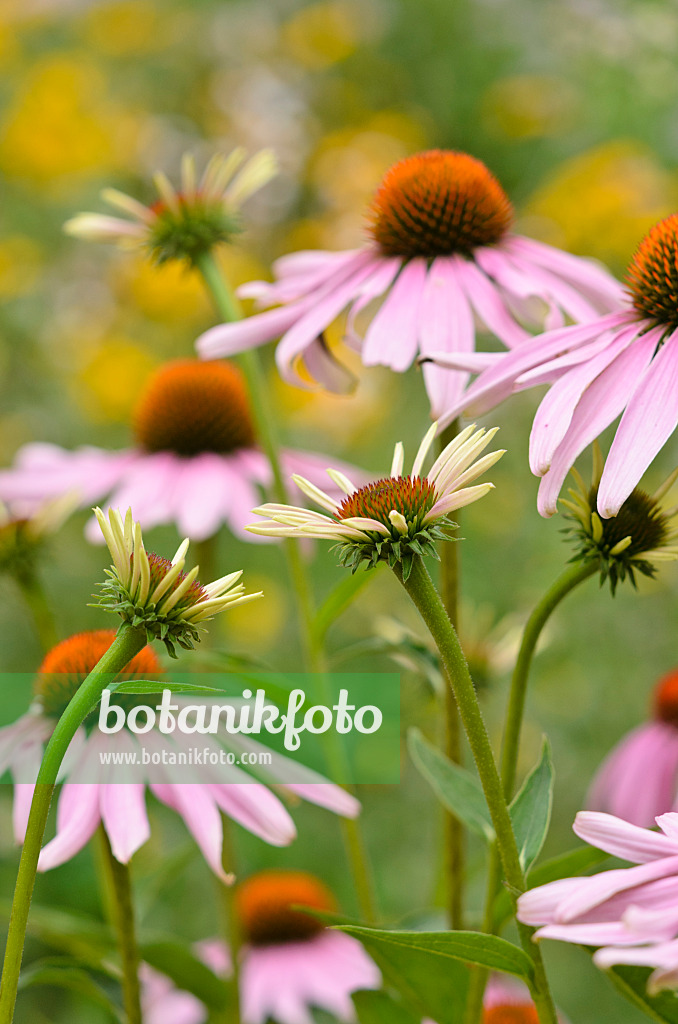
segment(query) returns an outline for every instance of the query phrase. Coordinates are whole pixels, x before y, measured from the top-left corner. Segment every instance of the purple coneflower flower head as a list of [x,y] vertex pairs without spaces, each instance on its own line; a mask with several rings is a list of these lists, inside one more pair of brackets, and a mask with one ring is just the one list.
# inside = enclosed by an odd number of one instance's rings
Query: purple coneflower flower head
[[379,988],[381,981],[380,972],[357,940],[340,932],[328,929],[317,919],[292,907],[306,906],[319,911],[336,911],[336,904],[332,895],[320,880],[304,872],[271,870],[252,876],[239,885],[235,893],[245,944],[241,954],[241,1003],[244,1024],[264,1024],[270,1017],[280,1024],[313,1024],[312,1007],[325,1010],[343,1022],[354,1022],[355,1014],[350,994],[358,989]]
[[598,811],[605,811],[641,827],[652,827],[656,818],[678,807],[678,670],[673,670],[661,678],[655,686],[652,701],[652,719],[633,730],[619,742],[602,764],[593,781],[587,799],[587,808]]
[[[476,329],[492,333],[510,349],[529,339],[528,329],[562,325],[565,316],[586,322],[621,305],[621,287],[601,266],[512,233],[513,207],[499,183],[482,162],[462,152],[434,150],[409,157],[391,167],[376,192],[369,215],[368,240],[360,249],[344,252],[309,251],[288,255],[276,261],[274,283],[256,282],[241,287],[240,296],[256,298],[261,306],[278,306],[242,321],[212,328],[197,341],[198,352],[205,358],[225,356],[281,338],[275,357],[284,380],[307,387],[295,364],[301,360],[308,375],[329,390],[340,392],[352,389],[354,377],[335,359],[324,338],[324,330],[347,309],[346,342],[359,351],[365,366],[385,365],[401,373],[420,355],[433,418],[437,418],[459,399],[468,378],[464,364],[451,374],[426,361],[432,352],[453,352],[473,363]],[[357,332],[356,319],[369,305],[382,301],[362,339]]]
[[638,866],[604,871],[592,876],[561,879],[528,891],[518,899],[518,918],[524,923],[538,928],[535,939],[552,939],[601,948],[594,954],[594,963],[603,968],[622,963],[657,966],[648,986],[655,989],[677,984],[678,978],[678,813],[666,813],[656,818],[660,832],[644,829],[606,813],[580,812],[575,819],[574,831],[582,839],[614,856],[631,862]]
[[[552,385],[536,413],[530,440],[530,466],[541,479],[538,502],[541,515],[552,516],[564,479],[579,454],[621,415],[620,421],[602,473],[597,500],[598,513],[604,518],[615,516],[659,451],[664,447],[678,425],[678,300],[678,213],[658,223],[642,241],[628,269],[625,308],[592,321],[547,332],[533,342],[508,354],[489,358],[487,365],[462,399],[448,408],[442,422],[450,421],[465,409],[476,416],[491,409],[515,390],[542,384]],[[441,365],[456,366],[454,358],[434,356]]]
[[447,531],[457,526],[449,517],[450,513],[483,497],[495,486],[489,482],[467,486],[497,462],[505,450],[498,450],[477,458],[496,434],[496,429],[488,431],[467,427],[448,444],[424,477],[422,469],[437,430],[435,423],[423,438],[409,475],[403,474],[404,450],[400,442],[396,444],[390,475],[359,487],[337,469],[328,470],[329,477],[343,491],[344,499],[338,502],[303,477],[293,478],[302,491],[324,510],[324,514],[287,505],[267,504],[252,510],[255,514],[267,517],[262,523],[249,525],[248,530],[267,536],[322,538],[337,541],[341,563],[355,571],[364,560],[369,568],[384,560],[392,567],[402,562],[404,579],[408,578],[414,556],[431,554],[436,558],[435,541],[450,539]]
[[145,550],[140,523],[134,521],[129,508],[124,519],[118,510],[110,509],[108,518],[96,507],[95,514],[113,561],[111,569],[106,572],[108,579],[101,587],[98,603],[109,611],[116,612],[124,621],[145,628],[148,642],[158,638],[164,643],[170,656],[175,657],[174,644],[190,650],[200,638],[201,625],[223,611],[259,598],[263,593],[246,594],[244,584],[240,583],[241,569],[203,586],[197,577],[199,565],[184,574],[185,558],[189,544],[188,538],[182,542],[171,560]]
[[[264,782],[347,817],[356,817],[361,807],[353,797],[311,770],[272,751],[266,769],[251,769],[251,775],[238,766],[243,750],[249,753],[266,749],[249,737],[235,735],[228,738],[238,763],[217,769],[206,766],[194,771],[186,785],[168,773],[165,779],[155,770],[152,777],[140,780],[137,772],[124,782],[111,782],[111,769],[104,761],[111,753],[127,755],[141,764],[141,746],[153,751],[153,732],[140,737],[127,729],[108,737],[85,722],[70,745],[61,774],[62,786],[57,805],[56,835],[40,853],[39,870],[44,871],[69,861],[89,842],[101,822],[106,830],[115,858],[125,864],[151,835],[146,806],[146,789],[181,816],[212,870],[223,878],[221,812],[269,844],[281,847],[295,840],[295,824],[284,806]],[[50,734],[72,696],[112,643],[115,635],[111,629],[73,635],[49,651],[36,674],[33,703],[28,712],[11,725],[0,729],[0,773],[9,770],[15,781],[13,820],[16,842],[23,842],[34,788],[28,780],[35,778]],[[162,690],[163,669],[151,647],[146,647],[128,664],[125,674],[133,678],[158,679],[158,690]],[[195,739],[176,732],[171,741],[165,735],[162,749],[185,758]],[[200,742],[217,754],[221,748],[214,737],[204,736]]]
[[[212,536],[225,523],[237,537],[250,541],[258,539],[244,530],[253,507],[261,501],[261,492],[273,483],[270,463],[258,446],[244,382],[238,368],[226,362],[204,362],[188,359],[171,361],[153,373],[141,395],[133,417],[134,447],[115,452],[89,446],[70,451],[49,443],[30,443],[21,449],[13,468],[0,472],[0,500],[35,509],[47,499],[75,492],[84,508],[107,498],[112,507],[131,508],[144,529],[173,522],[180,534],[196,541]],[[325,478],[326,456],[298,450],[282,450],[281,461],[285,474],[301,474],[319,483]],[[94,543],[102,540],[96,521],[92,520],[86,534]],[[344,465],[346,472],[358,472]]]
[[247,161],[244,150],[236,149],[227,156],[216,154],[209,163],[201,179],[197,180],[195,164],[191,154],[185,154],[182,161],[180,189],[176,189],[161,171],[154,178],[159,198],[149,206],[115,189],[104,189],[102,199],[125,217],[88,213],[78,214],[63,226],[67,234],[86,240],[114,242],[124,248],[145,247],[158,263],[184,258],[192,262],[221,242],[231,242],[240,229],[240,207],[247,198],[264,185],[275,175],[277,168],[275,157],[270,150],[262,150]]
[[652,496],[636,487],[623,503],[615,517],[604,519],[598,514],[597,503],[603,464],[602,454],[595,441],[593,481],[589,488],[575,467],[571,471],[578,487],[569,489],[569,498],[559,499],[569,524],[563,532],[570,535],[577,548],[573,561],[596,562],[599,568],[601,585],[608,580],[613,597],[618,585],[628,579],[632,586],[637,587],[636,575],[654,578],[659,563],[678,559],[678,531],[674,522],[678,507],[663,506],[662,500],[678,478],[678,469],[671,474]]

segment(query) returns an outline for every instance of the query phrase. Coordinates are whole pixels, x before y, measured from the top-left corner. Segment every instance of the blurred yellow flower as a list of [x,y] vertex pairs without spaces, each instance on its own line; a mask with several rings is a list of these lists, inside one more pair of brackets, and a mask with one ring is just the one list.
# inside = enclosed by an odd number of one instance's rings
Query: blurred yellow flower
[[146,379],[157,363],[151,354],[135,341],[124,336],[113,336],[106,338],[93,348],[72,384],[73,395],[82,409],[92,421],[128,422]]
[[566,133],[572,125],[576,110],[576,94],[570,82],[554,76],[522,74],[499,79],[491,84],[482,100],[482,118],[490,132],[510,138],[533,138],[558,136]]
[[118,2],[100,3],[92,7],[82,21],[82,33],[85,44],[106,54],[116,56],[152,52],[164,47],[168,41],[168,29],[173,23],[173,19],[161,18],[157,7],[146,0],[118,0]]
[[260,647],[270,647],[280,634],[287,620],[289,601],[287,593],[276,581],[266,575],[248,571],[248,585],[265,594],[265,601],[258,602],[259,607],[256,611],[245,604],[231,608],[228,619],[220,619],[220,628],[230,636],[237,639],[237,651],[246,650],[249,642],[255,651]]
[[25,236],[15,235],[0,240],[0,298],[9,299],[30,292],[33,288],[41,272],[43,261],[43,250],[37,242]]
[[[125,259],[115,264],[115,280],[122,302],[132,300],[138,309],[151,319],[161,322],[189,326],[216,318],[216,313],[199,274],[178,261],[171,261],[158,265],[140,253],[132,257],[126,254]],[[266,270],[250,255],[240,248],[232,247],[218,254],[218,259],[228,280],[233,288],[252,280],[266,276]]]
[[280,39],[281,45],[298,64],[313,70],[322,69],[344,59],[353,52],[361,35],[361,6],[354,0],[321,0],[297,11],[283,26]]
[[678,191],[675,180],[660,166],[653,153],[635,141],[615,140],[581,154],[562,164],[539,187],[524,208],[519,230],[567,250],[597,257],[618,270],[625,268],[642,237],[652,225],[675,210]]
[[27,179],[52,191],[68,187],[68,176],[91,176],[103,170],[123,166],[130,152],[134,152],[137,126],[135,118],[115,106],[106,95],[106,81],[100,70],[88,59],[76,54],[46,57],[34,63],[23,79],[5,115],[0,140],[0,164],[9,174]]

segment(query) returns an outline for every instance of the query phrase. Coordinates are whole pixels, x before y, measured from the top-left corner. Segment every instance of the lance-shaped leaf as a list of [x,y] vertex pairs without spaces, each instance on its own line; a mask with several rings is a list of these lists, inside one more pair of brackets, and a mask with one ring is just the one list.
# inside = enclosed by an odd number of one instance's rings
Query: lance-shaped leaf
[[526,778],[520,790],[511,804],[510,810],[522,867],[527,871],[540,853],[549,828],[553,799],[553,770],[548,742],[544,739],[540,760]]

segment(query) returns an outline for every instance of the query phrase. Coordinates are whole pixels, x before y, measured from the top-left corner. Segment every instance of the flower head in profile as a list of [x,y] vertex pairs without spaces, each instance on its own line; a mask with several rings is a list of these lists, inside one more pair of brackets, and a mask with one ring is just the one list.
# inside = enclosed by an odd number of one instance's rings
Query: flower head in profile
[[[493,334],[510,349],[531,337],[527,330],[562,325],[565,315],[578,322],[588,321],[621,305],[622,287],[599,265],[512,233],[513,208],[501,185],[481,161],[463,152],[434,150],[407,157],[390,168],[376,191],[369,214],[366,242],[361,248],[344,252],[304,251],[282,257],[274,266],[275,282],[253,282],[240,288],[241,297],[254,297],[261,306],[279,306],[238,323],[223,324],[208,331],[196,343],[202,358],[225,356],[281,338],[275,357],[284,380],[307,387],[296,366],[301,361],[310,377],[333,392],[351,390],[354,377],[334,358],[325,341],[324,330],[347,309],[346,342],[360,352],[364,366],[384,365],[403,373],[420,353],[433,418],[439,418],[459,398],[468,378],[465,365],[455,372],[443,371],[427,359],[434,352],[454,352],[473,367],[476,328]],[[359,333],[358,316],[381,301],[363,337]]]
[[627,580],[636,587],[636,574],[654,578],[659,562],[672,561],[678,559],[678,528],[675,524],[678,507],[662,507],[662,499],[678,478],[677,469],[652,496],[638,488],[634,489],[621,506],[614,518],[602,519],[596,509],[602,469],[602,455],[598,446],[594,444],[594,465],[593,484],[588,488],[576,468],[571,469],[578,486],[569,490],[570,499],[561,499],[561,503],[567,510],[566,518],[573,524],[563,532],[570,533],[578,547],[573,560],[589,561],[594,560],[599,563],[601,584],[608,580],[613,596],[618,584]]
[[244,585],[239,583],[242,570],[231,573],[205,586],[197,579],[199,567],[183,572],[189,541],[184,539],[171,561],[154,553],[146,553],[140,523],[133,521],[131,508],[123,519],[119,511],[111,508],[107,519],[98,507],[95,513],[113,561],[112,569],[105,571],[109,579],[102,586],[98,603],[109,610],[118,613],[124,621],[145,628],[149,643],[156,638],[163,641],[170,655],[175,657],[174,642],[187,649],[192,649],[195,641],[199,641],[199,624],[208,621],[222,611],[261,597],[262,593],[246,594]]
[[[268,785],[289,796],[297,797],[346,817],[356,817],[361,805],[350,794],[312,770],[276,752],[267,750],[266,768],[239,766],[256,763],[253,754],[267,749],[250,736],[228,736],[222,746],[214,736],[201,736],[201,748],[209,749],[212,766],[219,761],[225,746],[232,759],[226,766],[182,769],[179,782],[175,771],[163,768],[112,769],[113,757],[125,756],[127,764],[143,765],[142,752],[159,751],[170,764],[190,764],[196,736],[179,732],[161,738],[154,729],[141,737],[126,727],[108,736],[87,719],[70,744],[61,770],[55,835],[42,850],[38,870],[45,871],[65,863],[85,847],[102,823],[116,859],[125,864],[150,837],[151,829],[146,806],[146,790],[181,817],[213,872],[226,880],[222,866],[223,825],[220,815],[224,814],[267,843],[280,847],[293,842],[297,832],[288,810]],[[0,775],[9,770],[14,781],[13,825],[16,842],[23,842],[36,778],[46,744],[60,716],[80,686],[114,641],[114,630],[98,630],[72,635],[48,651],[35,677],[33,702],[27,713],[0,731]],[[124,678],[158,681],[158,691],[163,689],[164,669],[150,645],[137,654],[125,668]],[[134,698],[121,695],[123,707]]]
[[[252,510],[274,479],[270,463],[259,446],[243,374],[234,364],[224,361],[202,362],[193,358],[168,361],[151,374],[142,391],[132,418],[133,445],[115,452],[87,445],[72,451],[50,443],[28,443],[19,451],[14,466],[0,473],[0,499],[22,509],[39,508],[45,500],[77,492],[84,508],[107,499],[112,507],[131,508],[145,530],[164,523],[173,523],[181,535],[197,541],[213,536],[225,523],[236,536],[251,542],[258,538],[244,531]],[[279,454],[283,472],[300,474],[320,484],[325,476],[326,456],[285,447]],[[95,518],[87,526],[87,537],[95,543],[102,539]],[[356,469],[344,466],[345,472],[358,473]]]
[[32,503],[27,507],[22,507],[21,503],[14,502],[8,506],[0,501],[0,573],[8,573],[21,579],[33,573],[37,557],[48,537],[57,532],[78,504],[79,496],[71,491],[52,499],[46,500],[37,505]]
[[637,866],[606,871],[587,877],[564,878],[530,890],[518,898],[518,920],[538,928],[534,939],[552,939],[599,948],[594,955],[594,963],[603,969],[619,964],[632,964],[656,968],[648,981],[649,992],[678,985],[678,813],[665,813],[655,819],[660,831],[644,829],[609,814],[581,811],[575,818],[574,831],[583,840],[613,856],[629,861]]
[[587,809],[607,812],[641,827],[652,827],[657,817],[678,807],[678,670],[674,669],[660,678],[653,689],[650,720],[638,726],[621,739],[601,765],[592,782],[586,802]]
[[[572,465],[586,447],[621,415],[602,473],[597,496],[597,509],[601,518],[615,517],[651,463],[675,431],[678,419],[678,216],[674,214],[655,225],[640,244],[627,271],[627,295],[623,309],[594,320],[547,332],[528,346],[488,359],[488,363],[461,401],[453,403],[444,417],[450,420],[464,410],[480,416],[516,390],[543,384],[551,385],[536,414],[530,438],[530,463],[533,473],[541,478],[537,508],[544,517],[555,514],[559,492]],[[443,358],[445,365],[456,366],[455,361]]]
[[276,159],[270,150],[262,150],[247,161],[244,149],[235,149],[227,156],[215,154],[198,182],[193,156],[185,154],[182,163],[180,188],[176,189],[162,172],[157,173],[154,179],[159,198],[148,206],[117,190],[107,189],[102,192],[102,198],[124,217],[87,213],[77,215],[65,224],[64,229],[70,235],[89,240],[115,242],[124,247],[145,247],[158,263],[185,258],[192,263],[219,243],[231,241],[240,230],[240,207],[245,200],[270,180],[276,173]]
[[325,510],[325,514],[285,505],[267,504],[253,510],[257,514],[268,518],[261,523],[248,526],[249,531],[267,536],[322,538],[337,541],[341,563],[356,570],[363,561],[371,567],[384,560],[392,567],[401,562],[404,579],[409,577],[414,556],[432,554],[436,557],[435,541],[450,539],[448,532],[457,525],[448,517],[450,513],[483,497],[494,485],[488,482],[473,486],[467,486],[497,462],[504,450],[492,452],[475,461],[496,434],[496,428],[488,431],[469,426],[447,445],[426,475],[422,475],[422,467],[438,429],[435,423],[423,438],[409,475],[403,475],[404,451],[401,443],[396,444],[390,475],[357,488],[345,475],[336,470],[327,470],[331,479],[345,494],[343,501],[337,502],[309,481],[299,477],[293,478],[301,490]]

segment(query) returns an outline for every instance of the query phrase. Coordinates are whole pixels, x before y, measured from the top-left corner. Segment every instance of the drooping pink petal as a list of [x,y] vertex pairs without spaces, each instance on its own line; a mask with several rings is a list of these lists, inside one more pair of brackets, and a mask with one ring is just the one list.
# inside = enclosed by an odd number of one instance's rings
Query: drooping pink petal
[[292,819],[278,798],[262,784],[254,782],[245,783],[215,783],[210,786],[210,792],[217,805],[228,815],[253,834],[274,846],[286,846],[296,838],[296,828]]
[[306,349],[303,356],[304,363],[311,377],[329,391],[335,394],[346,395],[350,394],[355,390],[357,379],[353,373],[334,355],[323,337],[317,337]]
[[452,256],[451,260],[454,264],[457,279],[469,302],[488,331],[501,340],[507,347],[512,348],[528,340],[531,335],[515,321],[506,308],[496,288],[480,269],[473,260],[468,260],[460,256]]
[[574,832],[586,842],[608,853],[637,864],[643,864],[663,858],[672,858],[678,855],[678,841],[660,833],[650,831],[646,828],[642,828],[609,814],[592,811],[582,811],[577,814],[573,827]]
[[63,787],[59,798],[57,812],[57,831],[55,836],[41,851],[38,867],[39,872],[47,871],[68,861],[86,845],[94,834],[100,822],[99,799],[101,785],[96,782],[85,783],[67,782]]
[[[423,360],[436,351],[473,353],[475,341],[475,331],[472,312],[465,295],[458,283],[453,262],[445,257],[433,261],[427,276],[420,317],[420,350]],[[445,370],[431,362],[423,362],[422,370],[431,406],[431,416],[435,420],[458,401],[468,380],[468,373]]]
[[570,254],[541,242],[520,235],[510,235],[503,244],[508,252],[521,256],[533,264],[544,267],[553,273],[566,279],[593,302],[601,313],[622,309],[628,300],[625,288],[600,264],[595,261]]
[[556,513],[557,499],[567,474],[581,452],[600,435],[622,410],[635,387],[639,376],[652,358],[655,345],[652,333],[648,332],[625,350],[608,368],[601,373],[585,391],[576,407],[566,435],[554,454],[549,471],[542,477],[538,497],[538,509],[540,514],[547,517]]
[[276,363],[281,376],[289,383],[304,387],[309,386],[298,374],[294,368],[297,358],[303,354],[305,349],[319,337],[353,299],[357,289],[373,270],[373,262],[365,256],[360,266],[347,280],[323,296],[317,296],[315,300],[285,333],[276,349]]
[[360,351],[362,342],[356,335],[355,322],[359,314],[372,302],[383,295],[386,290],[390,287],[403,264],[403,259],[399,257],[381,259],[377,265],[374,271],[357,290],[356,297],[350,309],[346,324],[346,342],[357,351]]
[[102,498],[116,485],[136,456],[133,451],[111,452],[92,447],[84,447],[71,452],[49,443],[35,443],[24,446],[19,452],[14,467],[0,472],[0,500],[12,503],[25,502],[28,511],[38,507],[45,499],[57,497],[72,492],[78,495],[82,506],[86,506]]
[[239,321],[221,324],[207,330],[196,340],[195,347],[200,358],[207,360],[222,357],[229,357],[247,349],[259,347],[284,334],[303,316],[308,307],[307,301],[293,304],[267,311]]
[[110,842],[113,854],[120,863],[127,863],[133,855],[150,837],[150,829],[145,802],[145,783],[109,783],[101,786],[100,803],[102,821]]
[[664,343],[637,383],[637,387],[624,412],[606,461],[598,493],[598,507],[601,517],[615,516],[647,468],[675,430],[678,423],[678,404],[675,397],[678,392],[678,331],[675,331]]
[[551,388],[540,404],[533,423],[530,439],[530,468],[535,475],[542,476],[548,471],[555,452],[565,436],[580,398],[600,374],[630,346],[637,340],[637,326],[633,325],[620,331],[612,343],[605,346],[603,351],[565,373]]
[[426,262],[418,258],[410,261],[404,265],[390,293],[382,304],[366,333],[362,351],[363,362],[366,366],[385,365],[398,372],[402,372],[410,366],[416,355],[419,335],[421,307],[426,281]]
[[226,876],[221,862],[223,839],[222,826],[218,808],[208,786],[197,782],[182,784],[167,783],[165,784],[151,783],[150,787],[155,796],[173,809],[180,815],[204,856],[207,863],[218,876],[225,880]]
[[650,722],[637,727],[621,741],[599,768],[591,786],[586,802],[587,809],[607,812],[640,827],[652,827],[658,815],[673,807],[678,791],[678,730],[666,723]]

